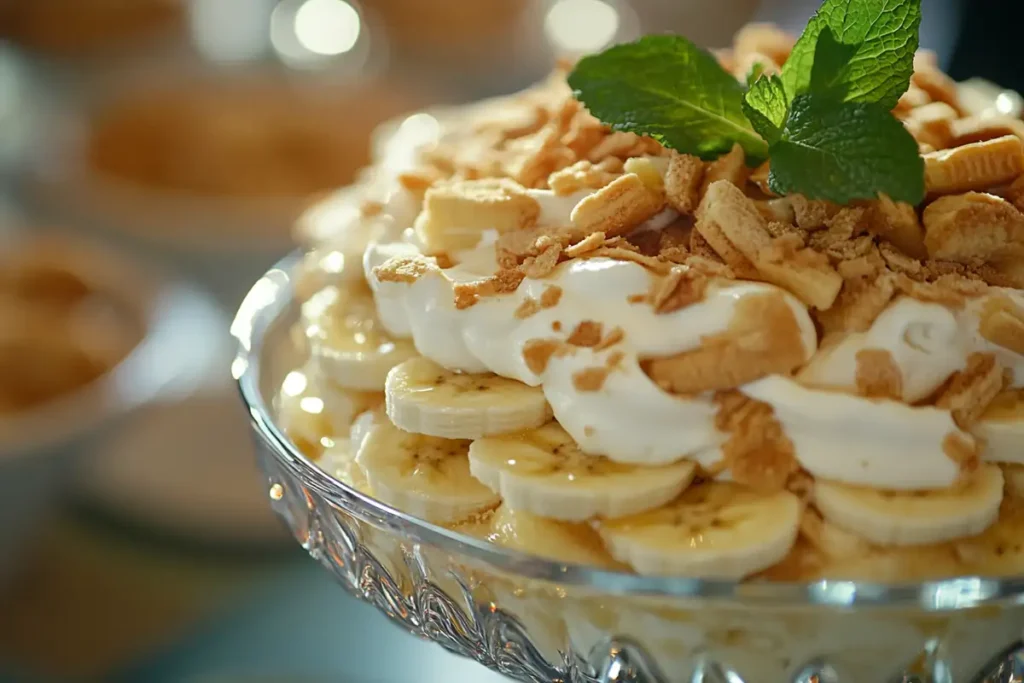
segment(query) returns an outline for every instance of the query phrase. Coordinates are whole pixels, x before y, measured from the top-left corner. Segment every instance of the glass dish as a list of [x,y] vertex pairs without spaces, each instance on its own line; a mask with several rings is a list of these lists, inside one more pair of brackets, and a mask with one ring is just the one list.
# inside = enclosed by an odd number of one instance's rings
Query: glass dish
[[530,682],[737,683],[1011,683],[1024,677],[1024,578],[1002,580],[966,576],[937,582],[886,585],[845,581],[802,583],[744,583],[644,577],[552,562],[494,546],[415,519],[349,488],[316,467],[293,446],[274,423],[269,407],[274,388],[296,359],[287,332],[296,315],[291,278],[300,256],[294,254],[267,273],[248,293],[231,328],[239,347],[232,369],[251,420],[259,462],[265,473],[271,503],[299,541],[351,594],[374,605],[400,627],[517,680]]

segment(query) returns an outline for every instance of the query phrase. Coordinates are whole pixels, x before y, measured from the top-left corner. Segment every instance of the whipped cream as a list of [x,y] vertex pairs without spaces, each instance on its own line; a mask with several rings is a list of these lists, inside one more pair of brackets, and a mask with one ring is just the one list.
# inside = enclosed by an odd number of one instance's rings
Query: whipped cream
[[949,434],[956,434],[966,444],[974,444],[974,438],[958,428],[948,411],[932,407],[917,407],[890,400],[872,400],[845,393],[808,389],[789,377],[770,376],[746,385],[740,389],[747,395],[771,405],[793,446],[798,463],[814,476],[846,483],[896,490],[918,490],[950,487],[957,479],[961,468],[944,452],[943,443]]
[[970,351],[993,353],[1001,365],[1011,372],[1011,379],[1010,388],[1024,388],[1024,356],[1018,354],[1011,350],[993,343],[982,337],[979,328],[983,310],[990,298],[1002,296],[1008,297],[1019,306],[1024,306],[1024,292],[1008,288],[991,288],[986,295],[970,300],[958,316],[960,323],[966,331]]
[[856,391],[857,353],[867,349],[887,351],[902,374],[902,399],[909,403],[920,401],[933,393],[953,374],[965,366],[971,343],[953,312],[938,304],[921,302],[908,297],[901,297],[889,305],[866,332],[850,334],[834,347],[820,349],[818,353],[799,373],[799,380],[807,386],[850,391]]
[[[628,296],[648,293],[656,276],[637,263],[597,257],[563,263],[544,279],[525,279],[514,293],[484,298],[462,311],[455,307],[453,287],[458,282],[478,281],[482,275],[495,272],[486,255],[494,250],[484,245],[478,257],[445,271],[428,273],[411,283],[379,282],[372,269],[391,255],[408,253],[408,246],[391,244],[368,248],[365,264],[381,320],[391,334],[411,336],[419,353],[447,368],[465,372],[493,372],[543,389],[557,419],[586,452],[626,463],[659,464],[690,457],[707,464],[719,461],[718,447],[726,437],[714,428],[715,407],[708,396],[687,398],[670,395],[655,385],[639,367],[639,359],[672,355],[699,348],[703,338],[727,330],[740,299],[775,291],[785,298],[801,328],[806,359],[816,350],[816,332],[805,307],[795,298],[773,285],[744,282],[713,286],[702,301],[668,314],[658,314],[648,305],[628,302]],[[533,371],[523,354],[528,341],[542,339],[564,340],[584,321],[600,323],[605,334],[617,327],[625,333],[623,341],[604,350],[578,348],[568,355],[552,357],[541,372]],[[582,391],[575,387],[574,375],[584,369],[607,366],[614,355],[622,355],[598,391]],[[523,319],[515,312],[528,298],[538,301],[551,286],[562,292],[557,304]]]

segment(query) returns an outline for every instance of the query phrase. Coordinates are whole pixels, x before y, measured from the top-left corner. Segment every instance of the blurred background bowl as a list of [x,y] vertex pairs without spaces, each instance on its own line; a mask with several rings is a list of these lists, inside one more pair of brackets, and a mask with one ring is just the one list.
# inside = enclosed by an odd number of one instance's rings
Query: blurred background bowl
[[[56,363],[42,368],[50,383],[67,381],[66,389],[43,398],[36,386],[22,386],[31,400],[20,407],[10,398],[17,395],[19,382],[32,382],[31,373],[24,371],[25,364],[47,359],[8,358],[3,380],[6,409],[0,410],[0,500],[4,500],[4,514],[0,516],[0,578],[11,569],[22,546],[42,527],[92,444],[126,419],[169,393],[185,391],[196,379],[195,367],[187,355],[174,352],[207,301],[193,288],[172,282],[110,250],[81,240],[32,236],[7,228],[0,237],[0,290],[11,290],[15,272],[22,283],[33,277],[32,287],[43,288],[40,278],[57,278],[56,288],[62,287],[64,274],[84,286],[110,310],[98,311],[94,319],[76,318],[68,329],[58,320],[52,328],[35,325],[25,326],[17,311],[5,306],[4,338],[37,332],[78,332],[65,341],[46,335],[36,340],[25,338],[19,341],[47,349],[56,344],[84,344],[90,336],[104,344],[117,334],[111,345],[122,345],[125,352],[108,355],[112,364],[93,379],[84,376],[81,384],[71,378],[52,376],[66,369]],[[120,318],[118,323],[98,323],[99,316]]]

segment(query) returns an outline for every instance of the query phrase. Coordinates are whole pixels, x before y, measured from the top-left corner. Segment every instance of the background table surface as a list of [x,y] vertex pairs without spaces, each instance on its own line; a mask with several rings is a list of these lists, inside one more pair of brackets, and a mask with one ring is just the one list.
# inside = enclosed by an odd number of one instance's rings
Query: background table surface
[[372,608],[349,597],[332,579],[300,550],[289,547],[246,552],[188,546],[167,539],[153,540],[86,512],[66,513],[41,540],[31,562],[0,597],[0,671],[4,681],[101,680],[116,683],[176,683],[241,680],[351,683],[440,683],[444,682],[507,683],[506,679],[400,631]]

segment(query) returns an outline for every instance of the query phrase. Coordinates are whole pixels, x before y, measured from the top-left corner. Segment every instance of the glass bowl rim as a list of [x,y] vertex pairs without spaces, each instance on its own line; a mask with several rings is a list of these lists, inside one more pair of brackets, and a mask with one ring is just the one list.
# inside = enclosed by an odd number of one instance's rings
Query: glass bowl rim
[[964,576],[927,582],[881,583],[842,580],[822,580],[811,582],[749,582],[644,576],[560,563],[508,549],[440,527],[410,516],[351,488],[322,471],[298,451],[275,424],[260,388],[260,373],[265,337],[274,324],[294,307],[291,275],[303,255],[295,250],[276,264],[252,287],[239,308],[230,330],[238,346],[231,370],[251,420],[253,430],[281,467],[337,508],[352,508],[352,501],[408,539],[425,543],[520,579],[555,583],[562,586],[588,589],[610,597],[697,599],[740,607],[770,606],[791,608],[802,607],[860,608],[864,607],[911,608],[932,612],[992,605],[1024,603],[1024,576],[1007,578]]

